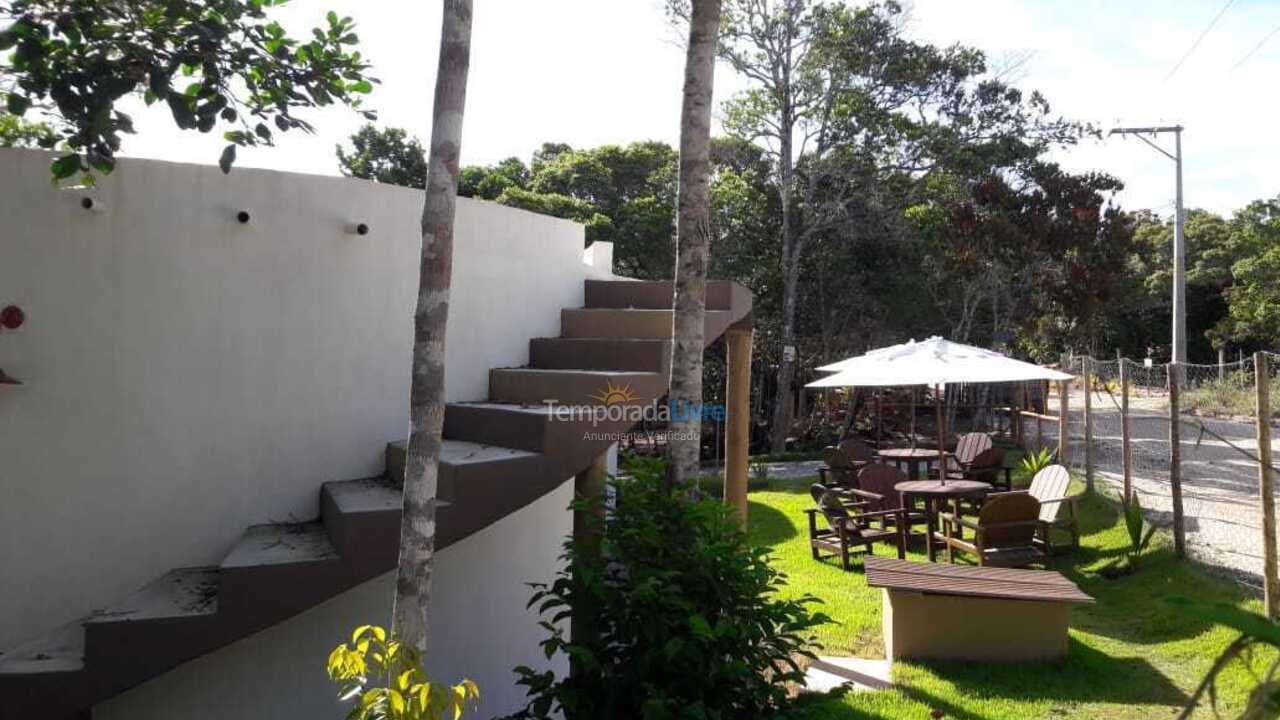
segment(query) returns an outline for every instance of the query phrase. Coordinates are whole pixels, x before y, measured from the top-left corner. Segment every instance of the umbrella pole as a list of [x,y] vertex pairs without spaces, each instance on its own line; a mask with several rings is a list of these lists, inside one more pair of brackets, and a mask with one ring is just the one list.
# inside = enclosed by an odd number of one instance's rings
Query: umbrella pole
[[935,385],[936,403],[936,418],[938,441],[939,479],[942,485],[945,485],[946,475],[945,448],[945,443],[946,431],[944,425],[944,397],[942,389],[942,385]]
[[876,444],[878,449],[883,447],[883,423],[882,400],[882,390],[877,389],[875,398],[876,408]]
[[916,402],[917,402],[915,386],[910,386],[910,402],[911,406],[910,410],[911,414],[910,423],[910,448],[915,449],[917,444],[916,435]]

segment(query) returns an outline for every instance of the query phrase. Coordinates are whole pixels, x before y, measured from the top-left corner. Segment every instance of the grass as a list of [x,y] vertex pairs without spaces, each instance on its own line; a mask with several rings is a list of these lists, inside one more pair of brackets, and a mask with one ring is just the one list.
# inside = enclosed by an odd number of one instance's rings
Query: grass
[[[832,720],[929,718],[932,709],[941,710],[946,718],[1072,718],[1098,720],[1176,716],[1217,655],[1236,637],[1232,631],[1200,621],[1163,601],[1175,596],[1232,603],[1258,612],[1262,605],[1235,586],[1173,556],[1169,537],[1158,536],[1137,574],[1113,580],[1100,576],[1100,568],[1123,553],[1127,540],[1117,500],[1093,493],[1081,499],[1082,549],[1056,557],[1052,564],[1098,601],[1094,606],[1078,606],[1072,613],[1069,657],[1059,662],[1004,664],[947,662],[894,664],[895,689],[872,693],[849,693],[842,696],[815,696],[801,703],[799,716],[808,720]],[[753,542],[770,547],[774,564],[789,576],[788,594],[813,594],[825,601],[821,609],[837,621],[819,632],[822,654],[883,658],[880,590],[867,587],[857,561],[853,572],[843,572],[835,560],[816,562],[810,557],[803,509],[811,503],[807,490],[810,480],[774,482],[769,489],[750,495],[750,532]],[[1252,684],[1248,668],[1237,663],[1219,681],[1221,717],[1236,717]],[[1253,658],[1253,668],[1260,669],[1275,656]],[[880,545],[876,554],[892,557],[892,547]],[[1201,708],[1194,717],[1215,718],[1212,711]],[[924,560],[921,548],[909,559]]]

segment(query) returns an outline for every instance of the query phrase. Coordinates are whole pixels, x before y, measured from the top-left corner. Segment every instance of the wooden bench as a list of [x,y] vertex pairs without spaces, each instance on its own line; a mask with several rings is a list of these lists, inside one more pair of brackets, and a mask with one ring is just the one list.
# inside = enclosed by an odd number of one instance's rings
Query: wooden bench
[[1072,603],[1091,603],[1095,601],[1058,572],[1050,571],[942,565],[867,556],[864,562],[867,585],[883,588],[883,627],[886,656],[888,660],[926,658],[1002,661],[1042,660],[1064,657],[1068,647],[1067,625]]

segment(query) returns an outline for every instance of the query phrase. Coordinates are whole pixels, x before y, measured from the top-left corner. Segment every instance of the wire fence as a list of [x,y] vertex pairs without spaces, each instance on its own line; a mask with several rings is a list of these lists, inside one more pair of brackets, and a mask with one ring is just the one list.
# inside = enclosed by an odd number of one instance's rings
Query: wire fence
[[[1254,358],[1213,365],[1184,364],[1147,366],[1141,362],[1073,357],[1065,366],[1077,379],[1067,391],[1065,456],[1059,461],[1119,495],[1128,489],[1136,496],[1153,521],[1175,530],[1190,557],[1234,572],[1247,581],[1261,586],[1264,575],[1264,517],[1260,492],[1260,434],[1266,432],[1273,445],[1280,444],[1280,431],[1273,419],[1280,414],[1280,355],[1266,352],[1268,371],[1260,379]],[[1036,447],[1038,440],[1051,449],[1059,448],[1061,396],[1054,391],[1044,404],[1053,418],[1022,422],[1022,441],[1025,447]],[[1266,384],[1270,405],[1261,420],[1256,416],[1260,381]],[[1176,398],[1170,396],[1170,373],[1178,381]]]

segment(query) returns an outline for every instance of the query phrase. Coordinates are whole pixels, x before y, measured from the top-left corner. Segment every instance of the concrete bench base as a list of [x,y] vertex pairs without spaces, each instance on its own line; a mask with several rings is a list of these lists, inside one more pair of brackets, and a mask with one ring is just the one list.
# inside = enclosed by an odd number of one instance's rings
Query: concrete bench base
[[883,592],[883,631],[887,658],[891,661],[902,659],[957,659],[995,661],[1049,660],[1066,656],[1068,646],[1068,621],[1071,605],[1063,602],[925,594],[885,588]]

